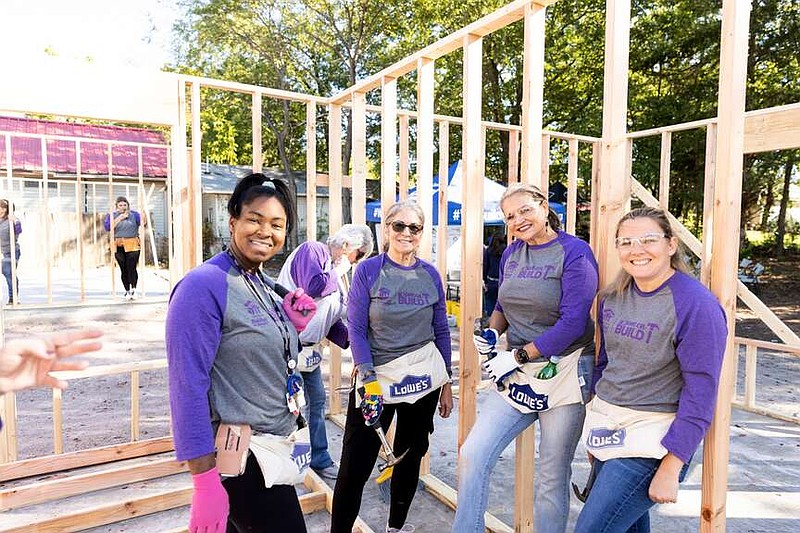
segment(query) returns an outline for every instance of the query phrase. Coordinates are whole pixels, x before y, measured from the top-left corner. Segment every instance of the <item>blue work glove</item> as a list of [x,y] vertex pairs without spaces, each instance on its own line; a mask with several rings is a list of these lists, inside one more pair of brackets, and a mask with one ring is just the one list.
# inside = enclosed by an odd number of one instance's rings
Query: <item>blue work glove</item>
[[494,356],[489,359],[482,364],[483,369],[488,373],[490,377],[496,384],[500,384],[507,377],[521,366],[518,362],[513,351],[500,350],[496,352]]
[[366,425],[371,426],[378,424],[382,412],[383,404],[383,398],[380,384],[376,381],[371,381],[360,387],[358,391],[361,397],[360,409],[361,409]]
[[495,351],[495,347],[499,338],[499,334],[496,329],[488,328],[478,332],[477,330],[473,336],[474,344],[479,354],[484,357],[488,357]]

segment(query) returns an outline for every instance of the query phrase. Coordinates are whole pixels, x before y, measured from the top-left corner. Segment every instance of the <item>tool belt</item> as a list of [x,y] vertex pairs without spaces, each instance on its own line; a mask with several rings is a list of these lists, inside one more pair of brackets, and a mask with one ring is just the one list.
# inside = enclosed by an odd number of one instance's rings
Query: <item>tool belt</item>
[[123,248],[125,252],[139,251],[141,248],[139,237],[132,237],[124,238],[126,237],[115,238],[114,245],[115,249],[121,247]]

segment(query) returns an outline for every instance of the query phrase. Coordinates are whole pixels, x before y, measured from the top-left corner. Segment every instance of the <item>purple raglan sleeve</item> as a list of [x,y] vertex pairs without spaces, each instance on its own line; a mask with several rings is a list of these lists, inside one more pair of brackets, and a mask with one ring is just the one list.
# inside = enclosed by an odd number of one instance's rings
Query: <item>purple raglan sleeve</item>
[[325,245],[314,241],[310,241],[300,245],[291,264],[290,271],[291,276],[297,286],[301,288],[313,298],[320,298],[328,295],[338,289],[338,278],[334,270],[325,271],[324,267],[329,259],[329,254]]
[[382,256],[376,256],[357,265],[353,277],[348,297],[348,321],[347,325],[354,365],[368,363],[372,364],[373,360],[368,340],[370,293],[371,287],[378,276],[381,266]]
[[17,218],[14,222],[14,227],[15,235],[18,235],[22,233],[22,227],[21,222]]
[[226,273],[216,265],[204,264],[188,274],[174,289],[170,298],[166,321],[166,348],[168,367],[171,417],[177,460],[189,460],[214,452],[214,439],[211,422],[208,395],[211,381],[210,373],[220,341],[224,310],[226,305]]
[[603,324],[603,312],[605,300],[603,298],[599,304],[597,314],[597,322],[600,333],[600,341],[599,354],[594,368],[592,381],[590,390],[593,395],[596,391],[596,386],[608,364],[608,357],[605,348]]
[[717,300],[700,283],[691,283],[692,287],[675,293],[675,307],[677,311],[676,354],[679,361],[684,384],[680,395],[676,417],[661,444],[685,463],[689,461],[709,427],[715,410],[717,391],[726,342],[727,332],[726,317]]
[[434,342],[437,348],[442,355],[447,369],[448,375],[452,375],[451,364],[451,340],[449,327],[447,322],[446,299],[441,279],[435,267],[431,264],[427,263],[423,263],[425,270],[431,277],[438,293],[438,300],[433,310],[433,318]]
[[106,214],[104,218],[103,224],[106,231],[110,231],[111,229],[111,216],[110,214]]
[[342,320],[337,320],[331,327],[326,336],[326,338],[341,348],[349,348],[349,343],[348,332],[347,327]]
[[555,324],[533,341],[541,354],[548,357],[560,354],[585,332],[592,304],[598,288],[598,270],[596,261],[589,247],[582,241],[575,239],[565,245],[564,265],[561,282],[561,298],[559,306],[559,317]]

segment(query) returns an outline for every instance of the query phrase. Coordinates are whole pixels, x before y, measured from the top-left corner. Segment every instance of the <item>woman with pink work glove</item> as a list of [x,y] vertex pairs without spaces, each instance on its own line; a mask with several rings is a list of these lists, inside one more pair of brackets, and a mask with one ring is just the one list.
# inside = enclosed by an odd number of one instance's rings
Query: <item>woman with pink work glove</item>
[[[288,292],[268,278],[260,266],[278,254],[295,222],[295,207],[286,184],[255,173],[240,180],[229,201],[231,243],[228,248],[188,273],[176,286],[171,295],[166,325],[166,342],[169,365],[170,403],[177,460],[188,461],[194,486],[189,527],[191,533],[209,533],[231,531],[273,531],[305,533],[306,526],[294,486],[274,484],[267,488],[259,464],[245,445],[247,429],[254,433],[287,436],[305,422],[299,415],[301,379],[295,370],[299,345],[298,336],[314,315],[316,303],[300,289]],[[222,447],[240,451],[232,462]],[[221,435],[228,437],[215,446],[215,438],[222,423]]]

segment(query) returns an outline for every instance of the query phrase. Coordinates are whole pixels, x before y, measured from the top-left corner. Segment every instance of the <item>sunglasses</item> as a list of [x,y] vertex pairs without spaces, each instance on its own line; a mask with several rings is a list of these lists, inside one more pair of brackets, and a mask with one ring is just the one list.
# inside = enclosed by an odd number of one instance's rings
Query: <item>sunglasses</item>
[[399,221],[395,221],[388,224],[394,232],[400,233],[404,232],[407,227],[412,235],[417,235],[423,230],[423,226],[415,223],[409,224]]

